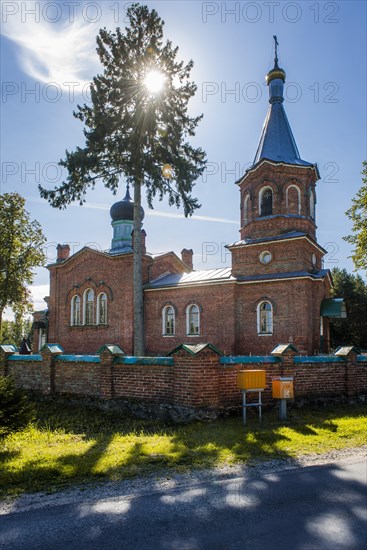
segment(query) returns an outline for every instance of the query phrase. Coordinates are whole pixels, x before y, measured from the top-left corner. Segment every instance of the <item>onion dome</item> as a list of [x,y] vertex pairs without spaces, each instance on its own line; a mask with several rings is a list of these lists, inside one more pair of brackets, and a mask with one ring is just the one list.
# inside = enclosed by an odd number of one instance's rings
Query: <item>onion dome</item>
[[275,58],[274,63],[274,68],[270,70],[266,76],[266,84],[269,85],[271,81],[275,79],[280,79],[284,81],[282,82],[285,82],[286,76],[286,74],[284,70],[278,66],[278,60],[279,59]]
[[[113,204],[110,210],[110,215],[113,222],[116,221],[128,220],[133,221],[134,217],[134,202],[131,198],[129,191],[129,185],[127,185],[126,192],[124,199]],[[142,220],[144,217],[144,211],[141,207],[142,216]]]

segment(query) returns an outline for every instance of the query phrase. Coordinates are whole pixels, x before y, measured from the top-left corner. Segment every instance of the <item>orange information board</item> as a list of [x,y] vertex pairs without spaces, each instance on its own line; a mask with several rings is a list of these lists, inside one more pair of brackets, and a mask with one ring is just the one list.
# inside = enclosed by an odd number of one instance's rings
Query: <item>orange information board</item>
[[244,370],[237,372],[237,382],[238,388],[242,390],[265,389],[266,385],[266,370]]
[[272,394],[273,398],[282,399],[291,399],[294,397],[293,378],[276,378],[272,380]]

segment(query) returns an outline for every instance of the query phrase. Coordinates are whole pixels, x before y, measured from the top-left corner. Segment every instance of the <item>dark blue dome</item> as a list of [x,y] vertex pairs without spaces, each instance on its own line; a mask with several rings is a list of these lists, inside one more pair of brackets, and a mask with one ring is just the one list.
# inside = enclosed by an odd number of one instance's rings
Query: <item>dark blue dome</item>
[[[130,198],[129,187],[127,186],[126,194],[123,200],[117,202],[113,204],[110,210],[110,215],[113,221],[128,220],[133,221],[134,217],[134,201]],[[141,207],[142,216],[142,220],[144,217],[144,211]]]

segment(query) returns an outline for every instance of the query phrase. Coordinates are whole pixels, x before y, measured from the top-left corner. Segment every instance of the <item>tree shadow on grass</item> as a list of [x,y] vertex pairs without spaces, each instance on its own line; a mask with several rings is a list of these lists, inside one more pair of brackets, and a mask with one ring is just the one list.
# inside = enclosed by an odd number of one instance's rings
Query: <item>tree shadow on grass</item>
[[[2,448],[2,445],[0,440],[0,463],[1,465],[5,464],[9,461],[20,455],[20,451],[18,450],[9,450],[5,448]],[[1,468],[0,471],[1,473]]]
[[[14,469],[11,463],[11,457],[2,463],[2,470],[0,479],[3,478],[3,482],[0,489],[0,496],[6,495],[19,494],[26,492],[40,491],[51,492],[57,489],[79,481],[89,480],[94,476],[98,476],[98,474],[93,472],[96,465],[105,452],[109,444],[110,440],[109,436],[102,435],[96,439],[85,452],[79,453],[71,453],[55,459],[51,457],[47,458],[40,456],[36,459],[25,462],[22,468]],[[16,454],[20,455],[20,451]]]
[[[12,470],[11,459],[17,455],[4,455],[3,465],[4,491],[17,492],[47,490],[51,491],[71,484],[107,480],[118,480],[154,472],[172,470],[185,471],[192,468],[213,467],[225,463],[250,463],[262,460],[278,459],[298,463],[287,447],[290,438],[279,428],[286,426],[303,435],[312,437],[320,427],[333,433],[337,430],[336,419],[339,413],[333,412],[329,418],[318,415],[295,411],[295,418],[284,425],[272,414],[265,415],[261,426],[255,415],[248,415],[248,425],[244,427],[240,416],[222,419],[212,423],[195,423],[185,426],[169,426],[157,421],[134,420],[115,413],[80,407],[61,407],[58,403],[39,415],[38,427],[46,431],[59,430],[79,436],[90,446],[85,450],[66,453],[47,463],[41,456],[35,460],[27,462],[22,470]],[[157,450],[151,442],[157,436],[162,435],[168,442],[162,450],[157,443]],[[131,435],[136,440],[118,443],[115,438]],[[348,411],[349,416],[359,416],[361,412]]]

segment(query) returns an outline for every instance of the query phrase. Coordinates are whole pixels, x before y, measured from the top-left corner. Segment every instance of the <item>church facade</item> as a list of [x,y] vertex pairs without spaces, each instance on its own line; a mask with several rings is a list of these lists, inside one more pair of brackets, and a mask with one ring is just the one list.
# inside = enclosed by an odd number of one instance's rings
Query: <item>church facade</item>
[[[329,270],[323,269],[324,249],[317,243],[315,214],[316,196],[315,186],[319,176],[317,165],[301,159],[283,105],[284,70],[279,68],[276,56],[274,67],[267,75],[270,104],[253,164],[237,182],[240,193],[240,240],[227,245],[231,255],[231,267],[198,271],[194,271],[192,249],[183,249],[180,257],[172,252],[153,257],[145,250],[145,233],[143,229],[143,244],[144,326],[146,355],[163,355],[182,343],[190,344],[209,342],[226,354],[249,355],[267,355],[279,343],[292,342],[301,353],[312,355],[329,351],[328,324],[331,281]],[[71,256],[68,244],[58,245],[58,260],[48,267],[50,274],[50,292],[47,311],[35,313],[34,352],[46,341],[60,343],[67,353],[87,354],[96,352],[105,343],[117,343],[128,355],[133,354],[133,202],[127,189],[125,198],[111,206],[113,236],[110,251],[100,252],[86,247]]]

